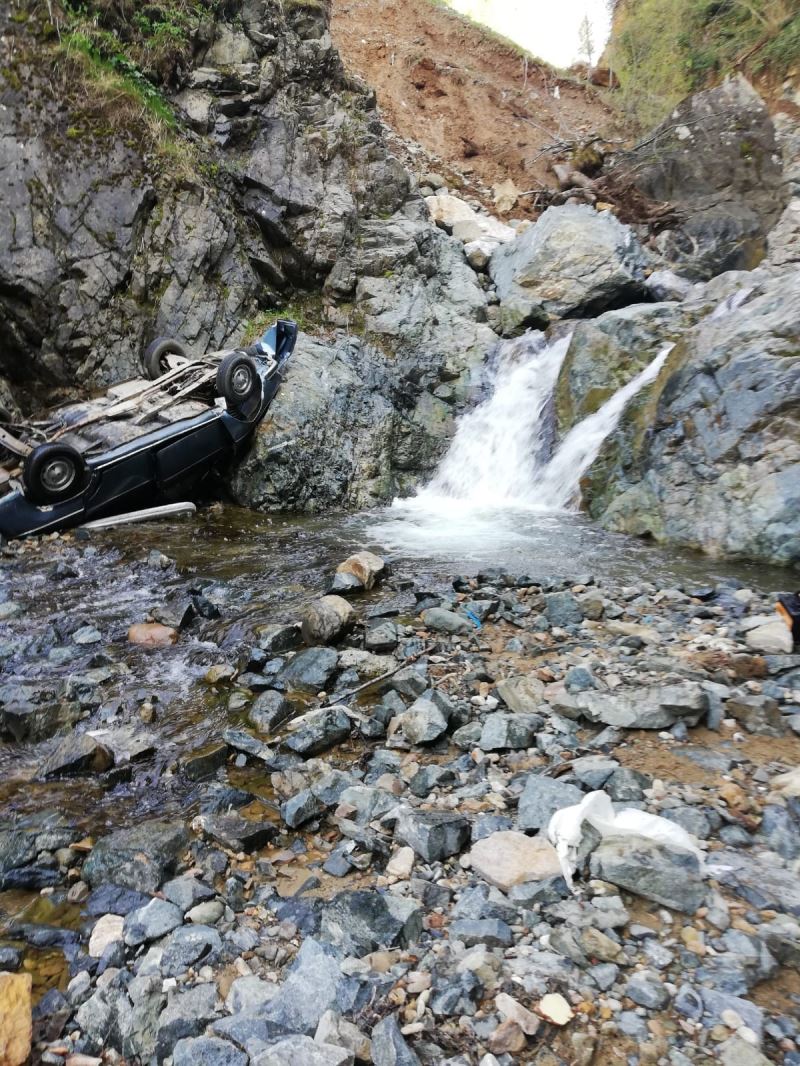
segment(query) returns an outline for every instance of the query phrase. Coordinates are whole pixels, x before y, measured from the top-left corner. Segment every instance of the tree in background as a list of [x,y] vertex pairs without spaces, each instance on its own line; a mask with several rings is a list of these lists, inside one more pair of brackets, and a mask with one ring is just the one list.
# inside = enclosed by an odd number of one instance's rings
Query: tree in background
[[590,68],[593,65],[594,47],[591,24],[588,15],[585,15],[579,27],[579,54],[585,57]]

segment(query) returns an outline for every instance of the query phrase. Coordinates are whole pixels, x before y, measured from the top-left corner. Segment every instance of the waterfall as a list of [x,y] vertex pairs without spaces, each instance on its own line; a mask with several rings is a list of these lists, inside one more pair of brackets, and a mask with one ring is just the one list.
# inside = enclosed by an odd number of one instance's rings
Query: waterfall
[[580,501],[580,481],[598,456],[603,443],[616,428],[629,401],[646,385],[655,380],[674,345],[669,345],[662,349],[649,365],[605,402],[594,414],[588,416],[569,431],[531,488],[538,506],[550,510],[558,510],[578,505]]
[[528,503],[531,489],[544,460],[546,448],[545,409],[551,396],[571,339],[568,335],[548,344],[540,332],[529,332],[521,337],[501,344],[494,361],[490,395],[474,409],[462,417],[450,447],[431,482],[418,493],[420,503],[447,498],[473,503],[480,506]]
[[450,448],[430,483],[404,506],[417,510],[465,509],[510,506],[556,511],[578,506],[580,499],[580,481],[598,455],[604,440],[615,430],[630,399],[656,378],[673,345],[663,348],[653,361],[596,411],[572,428],[550,458],[547,454],[547,410],[571,339],[569,335],[548,343],[540,332],[531,332],[501,346],[494,361],[491,394],[460,420]]

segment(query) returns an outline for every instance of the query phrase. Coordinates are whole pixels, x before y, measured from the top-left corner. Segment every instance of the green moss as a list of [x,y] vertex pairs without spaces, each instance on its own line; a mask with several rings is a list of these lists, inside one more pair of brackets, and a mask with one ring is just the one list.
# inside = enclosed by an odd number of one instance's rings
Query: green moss
[[0,73],[10,88],[17,92],[21,90],[23,86],[21,79],[15,70],[11,67],[4,67],[0,69]]

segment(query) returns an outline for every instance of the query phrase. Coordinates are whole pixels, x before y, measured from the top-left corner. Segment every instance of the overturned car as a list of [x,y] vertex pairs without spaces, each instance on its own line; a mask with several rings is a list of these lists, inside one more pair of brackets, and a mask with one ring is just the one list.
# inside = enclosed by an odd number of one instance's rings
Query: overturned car
[[240,455],[278,390],[297,339],[297,325],[290,320],[278,320],[256,343],[244,349],[224,350],[193,359],[179,341],[159,337],[147,347],[143,359],[144,379],[122,383],[95,400],[55,409],[45,421],[14,422],[7,412],[0,412],[0,492],[0,534],[9,539],[64,529],[170,499],[195,488],[206,475]]

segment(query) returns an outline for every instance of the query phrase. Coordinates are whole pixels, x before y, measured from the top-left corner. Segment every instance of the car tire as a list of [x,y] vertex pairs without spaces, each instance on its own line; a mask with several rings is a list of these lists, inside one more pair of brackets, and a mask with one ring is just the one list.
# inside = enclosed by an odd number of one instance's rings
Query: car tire
[[145,372],[149,380],[155,380],[168,372],[170,368],[166,360],[167,355],[176,355],[185,359],[189,359],[189,353],[182,343],[174,339],[166,337],[158,337],[148,345],[144,352],[142,361]]
[[35,447],[23,462],[23,480],[25,488],[25,494],[34,504],[43,505],[58,503],[72,498],[78,495],[86,488],[89,478],[89,472],[83,456],[73,447],[67,444],[53,443],[46,443]]
[[246,403],[258,393],[261,387],[261,382],[255,361],[246,352],[236,351],[230,353],[223,358],[219,366],[216,379],[216,393],[225,399],[229,411],[234,412],[240,411]]

